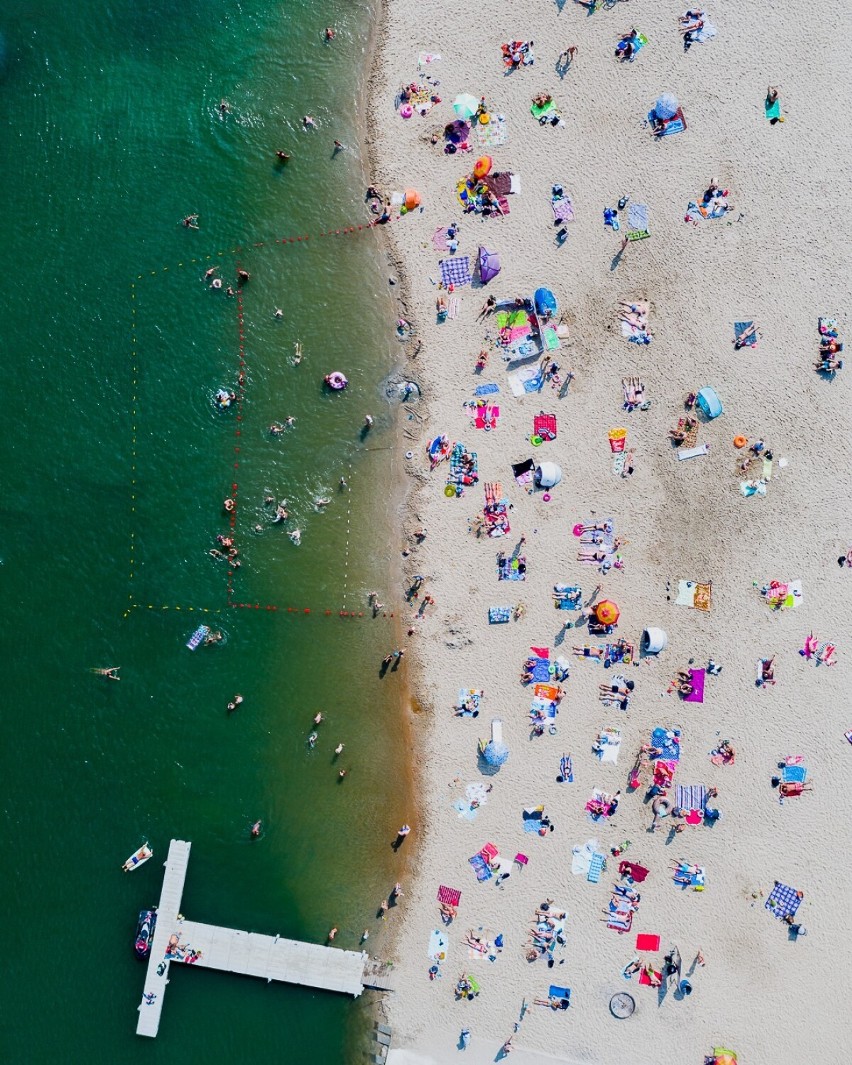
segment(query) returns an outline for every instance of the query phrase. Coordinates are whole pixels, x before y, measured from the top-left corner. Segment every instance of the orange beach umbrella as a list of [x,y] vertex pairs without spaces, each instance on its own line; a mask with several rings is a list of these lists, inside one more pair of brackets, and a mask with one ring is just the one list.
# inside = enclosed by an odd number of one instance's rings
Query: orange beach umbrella
[[404,193],[404,205],[408,210],[412,210],[421,204],[421,195],[416,189],[406,189]]
[[492,157],[485,155],[476,160],[473,167],[473,176],[478,180],[480,180],[489,174],[493,165],[493,161]]
[[615,603],[609,600],[602,600],[596,607],[595,613],[598,621],[604,625],[613,625],[618,621],[620,614],[619,609]]

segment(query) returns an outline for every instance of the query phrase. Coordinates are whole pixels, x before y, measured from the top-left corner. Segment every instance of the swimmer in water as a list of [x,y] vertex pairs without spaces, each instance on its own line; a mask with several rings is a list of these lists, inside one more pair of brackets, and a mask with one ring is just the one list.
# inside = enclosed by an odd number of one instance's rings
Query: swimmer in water
[[227,100],[223,99],[220,101],[219,108],[220,116],[224,118],[224,116],[230,113],[230,106]]
[[302,346],[300,341],[296,341],[294,344],[294,352],[293,365],[299,365],[303,358]]
[[311,749],[315,747],[318,736],[316,732],[312,732],[308,738],[308,744]]
[[278,320],[282,319],[284,315],[284,311],[280,308],[276,308],[273,313],[273,317]]
[[339,489],[342,491],[348,490],[348,484],[345,477],[341,476],[339,483]]
[[281,501],[276,508],[276,512],[272,522],[278,523],[287,520],[288,516],[288,512],[285,505],[287,501]]
[[316,123],[313,117],[309,115],[303,116],[303,126],[307,129],[312,128],[316,128]]
[[198,222],[199,214],[191,214],[182,218],[181,224],[186,228],[198,230],[199,228]]
[[211,284],[211,288],[218,290],[223,287],[223,281],[219,278],[213,278]]
[[94,667],[90,670],[95,674],[106,678],[117,681],[121,679],[117,674],[120,667]]
[[319,497],[314,500],[314,505],[319,508],[323,507],[327,505],[331,502],[330,498]]
[[345,746],[341,741],[335,749],[334,754],[338,757],[343,751]]
[[320,725],[324,719],[322,713],[323,712],[318,712],[313,719],[314,725]]
[[285,427],[292,427],[295,423],[295,416],[287,416],[284,423]]
[[290,538],[294,545],[299,546],[301,542],[301,529],[296,529],[288,534]]
[[326,27],[325,32],[325,40],[329,41],[333,40],[336,36],[336,32],[333,27]]
[[269,426],[268,432],[273,436],[278,436],[282,434],[285,428],[279,423],[274,423]]
[[213,266],[206,271],[204,275],[204,279],[207,280],[211,278],[218,268],[219,267]]
[[262,828],[262,822],[259,820],[252,825],[251,830],[251,838],[259,838]]
[[280,162],[285,163],[290,160],[290,155],[282,150],[277,150],[275,154],[277,158]]

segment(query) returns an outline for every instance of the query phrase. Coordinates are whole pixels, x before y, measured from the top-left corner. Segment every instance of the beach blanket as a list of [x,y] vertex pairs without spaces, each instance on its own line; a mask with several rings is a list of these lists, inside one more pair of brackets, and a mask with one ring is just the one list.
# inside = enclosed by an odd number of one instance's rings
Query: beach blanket
[[557,111],[555,101],[551,99],[544,104],[533,103],[529,109],[534,118],[540,121],[543,118],[556,115]]
[[483,396],[500,392],[499,386],[495,383],[487,383],[478,386],[474,391],[474,396]]
[[822,337],[839,339],[839,328],[837,319],[832,317],[818,317],[818,330]]
[[660,935],[641,933],[636,936],[636,951],[653,952],[659,950],[660,946]]
[[482,690],[468,689],[461,688],[458,693],[456,705],[456,710],[459,716],[477,716],[479,712],[481,699],[483,694]]
[[691,680],[692,691],[688,694],[683,696],[683,702],[703,703],[706,674],[706,669],[695,669],[691,668],[689,672]]
[[[735,343],[738,342],[741,335],[754,325],[754,321],[734,322]],[[756,332],[751,334],[743,341],[738,345],[741,347],[753,347],[757,346],[758,336]]]
[[[678,419],[677,429],[685,431],[684,439],[679,443],[679,447],[685,449],[692,449],[697,445],[699,430],[699,423],[694,419],[690,419],[688,424],[686,418],[682,417]],[[689,428],[686,427],[689,423]]]
[[658,726],[651,733],[651,745],[660,751],[660,754],[651,757],[656,760],[676,762],[680,760],[681,748],[680,741],[681,733],[679,729],[668,730]]
[[541,820],[543,815],[541,811],[524,811],[522,817],[522,826],[525,833],[539,835],[542,827]]
[[611,816],[608,812],[610,806],[610,802],[612,797],[600,789],[594,789],[593,794],[585,805],[585,809],[590,820],[595,822],[603,820]]
[[526,581],[526,570],[523,568],[519,568],[519,563],[523,563],[525,568],[526,559],[524,555],[514,557],[503,557],[498,559],[498,580]]
[[560,760],[559,774],[557,778],[557,782],[562,783],[568,782],[569,783],[573,782],[573,766],[570,754],[563,754]]
[[694,890],[703,891],[705,887],[705,868],[681,862],[681,864],[674,870],[672,880],[681,887],[686,887],[691,886]]
[[642,344],[647,344],[651,342],[651,338],[647,331],[647,327],[634,325],[624,319],[620,319],[620,323],[621,335],[626,338],[631,342]]
[[785,783],[805,783],[807,775],[807,769],[804,765],[798,764],[789,764],[784,766],[781,772],[782,781]]
[[495,937],[493,932],[488,928],[481,926],[475,929],[471,929],[471,939],[480,941],[478,945],[472,945],[468,942],[468,959],[476,961],[487,960],[492,962],[496,961],[498,954],[494,941]]
[[532,483],[535,464],[531,458],[520,463],[512,463],[512,469],[514,478],[519,485],[524,485]]
[[700,204],[691,200],[687,205],[684,217],[685,221],[690,221],[697,225],[700,220],[714,220],[724,217],[730,209],[726,200],[722,197],[715,197],[708,202]]
[[[648,869],[634,862],[626,861],[622,860],[619,865],[619,871],[620,875],[628,877],[637,883],[643,883],[649,874]],[[657,949],[656,947],[652,948],[640,948],[643,949]],[[637,940],[637,949],[639,949],[638,944]],[[659,944],[659,939],[656,943]]]
[[682,785],[678,784],[676,787],[676,798],[675,805],[682,810],[687,811],[698,811],[703,818],[704,807],[706,799],[706,789],[703,784],[695,785]]
[[494,624],[499,624],[508,623],[511,619],[512,608],[509,606],[493,606],[488,609],[488,613],[489,623]]
[[448,938],[441,930],[433,930],[430,935],[427,954],[430,959],[443,961],[445,958],[448,945]]
[[427,65],[440,60],[441,58],[441,54],[425,51],[420,51],[418,58],[418,65],[421,66]]
[[549,658],[543,658],[535,656],[535,660],[532,668],[533,678],[533,682],[547,682],[550,678],[550,662]]
[[706,43],[714,38],[717,33],[716,27],[712,24],[705,20],[703,24],[698,30],[692,31],[692,35],[691,40],[695,43]]
[[476,132],[479,143],[483,148],[495,148],[505,144],[508,137],[508,128],[504,115],[490,115],[490,121],[486,124],[477,123]]
[[543,378],[542,369],[536,364],[519,368],[508,375],[508,383],[514,396],[521,397],[526,394],[539,392],[543,385]]
[[711,605],[712,582],[703,583],[689,580],[678,580],[678,593],[675,600],[675,604],[709,612]]
[[559,610],[580,610],[582,605],[582,592],[580,588],[575,586],[566,586],[562,585],[554,594],[554,607]]
[[776,881],[772,890],[764,906],[778,919],[783,919],[788,916],[795,916],[802,900],[795,889]]
[[571,197],[565,194],[562,198],[552,201],[551,205],[554,218],[554,221],[566,222],[573,221],[575,217],[574,208]]
[[439,264],[443,284],[447,289],[451,285],[458,287],[470,284],[472,279],[470,269],[470,259],[467,255],[441,260]]
[[603,763],[617,764],[621,741],[621,735],[620,730],[612,727],[605,727],[599,734],[595,752],[599,760]]
[[[652,130],[653,135],[660,137],[677,134],[686,130],[687,128],[685,117],[681,108],[679,108],[673,118],[662,120],[662,128]],[[647,122],[652,125],[661,122],[652,109],[647,116]]]
[[544,441],[555,440],[557,435],[557,422],[555,414],[546,414],[542,413],[534,416],[533,427],[533,433],[538,436]]
[[504,197],[509,195],[515,193],[519,186],[514,175],[508,172],[495,172],[490,174],[483,179],[483,183],[498,197]]
[[802,580],[794,580],[786,582],[774,580],[760,590],[768,605],[776,610],[794,608],[800,606],[803,600]]
[[458,906],[461,898],[461,891],[444,885],[439,885],[437,893],[437,901],[453,906]]
[[598,841],[595,839],[591,839],[582,845],[575,845],[572,849],[572,865],[571,870],[574,875],[587,875],[590,867],[593,856],[598,852]]
[[462,464],[462,458],[467,452],[464,444],[460,441],[455,443],[449,457],[449,472],[447,478],[447,485],[472,485],[478,480],[478,458],[476,452],[468,452],[469,456],[472,461],[472,469],[466,469]]

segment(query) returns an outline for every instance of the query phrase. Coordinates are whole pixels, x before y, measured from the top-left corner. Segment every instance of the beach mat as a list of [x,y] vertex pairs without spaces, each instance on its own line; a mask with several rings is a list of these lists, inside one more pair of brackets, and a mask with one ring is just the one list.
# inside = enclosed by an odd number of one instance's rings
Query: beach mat
[[534,416],[533,427],[534,435],[538,436],[544,441],[556,439],[557,433],[557,425],[556,414],[541,414]]
[[429,958],[433,960],[445,960],[448,943],[448,938],[442,931],[436,929],[431,932],[430,935],[427,953]]
[[653,952],[659,950],[660,946],[660,935],[641,933],[636,936],[636,950],[641,951]]
[[[742,334],[755,323],[753,321],[735,322],[734,325],[735,341],[738,341]],[[749,336],[746,340],[741,343],[740,347],[756,347],[758,338],[756,333]]]
[[437,901],[454,906],[458,906],[461,896],[461,891],[444,885],[439,885],[437,893]]

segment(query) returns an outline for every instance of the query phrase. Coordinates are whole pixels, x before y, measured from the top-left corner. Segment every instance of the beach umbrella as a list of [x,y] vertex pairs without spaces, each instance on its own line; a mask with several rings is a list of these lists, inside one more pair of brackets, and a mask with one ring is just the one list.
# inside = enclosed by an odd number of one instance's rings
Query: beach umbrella
[[602,600],[596,607],[595,612],[597,620],[602,624],[607,626],[616,624],[619,618],[620,612],[616,604],[610,600]]
[[408,210],[412,210],[421,204],[421,195],[416,189],[406,189],[404,195],[404,205]]
[[457,119],[445,127],[444,135],[446,139],[453,143],[461,143],[467,140],[471,130],[470,123]]
[[737,1055],[732,1051],[721,1048],[715,1048],[713,1060],[714,1065],[737,1065]]
[[487,283],[500,272],[501,268],[500,258],[498,254],[487,250],[484,246],[480,246],[478,259],[479,263],[480,279],[483,284]]
[[482,752],[483,759],[488,765],[496,767],[502,766],[507,760],[509,756],[509,749],[504,743],[491,740],[485,746]]
[[476,113],[479,108],[480,101],[470,94],[463,93],[456,97],[452,105],[453,109],[458,116],[463,119],[469,119]]
[[493,165],[493,161],[492,157],[485,155],[476,160],[473,167],[473,176],[478,180],[480,180],[489,174]]
[[657,117],[661,119],[669,119],[674,117],[679,109],[679,103],[676,97],[669,93],[662,93],[656,101],[654,107],[654,111]]

